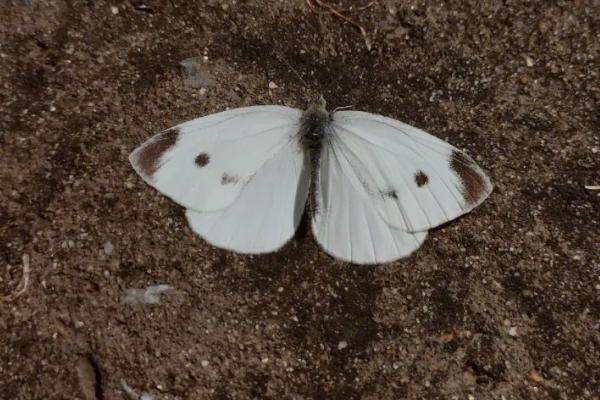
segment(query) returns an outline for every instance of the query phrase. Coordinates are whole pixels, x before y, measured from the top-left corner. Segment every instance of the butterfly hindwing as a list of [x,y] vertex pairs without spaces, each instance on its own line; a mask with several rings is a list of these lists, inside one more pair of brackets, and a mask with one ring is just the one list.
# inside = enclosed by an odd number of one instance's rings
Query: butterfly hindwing
[[470,211],[482,202],[493,189],[488,177],[468,156],[449,144],[421,130],[395,120],[378,115],[355,111],[335,112],[331,126],[332,135],[336,139],[331,143],[348,165],[345,171],[355,189],[370,200],[372,205],[388,224],[408,232],[421,232],[435,227]]
[[316,205],[312,218],[312,230],[318,242],[326,252],[339,259],[358,264],[371,264],[389,262],[408,255],[420,247],[426,236],[426,232],[409,233],[390,226],[373,206],[369,198],[355,189],[353,174],[347,169],[352,168],[335,144],[336,139],[332,137],[332,142],[325,144],[321,153],[316,189]]
[[235,200],[243,188],[260,168],[289,142],[291,138],[298,134],[301,111],[292,108],[280,106],[253,106],[226,111],[192,120],[157,134],[131,153],[130,162],[138,173],[152,186],[186,208],[201,211],[212,211],[224,209]]
[[270,252],[279,249],[293,236],[303,213],[308,192],[310,175],[299,140],[296,136],[291,140],[256,172],[241,191],[238,197],[226,209],[210,212],[200,212],[189,209],[185,213],[193,231],[215,246],[249,254]]

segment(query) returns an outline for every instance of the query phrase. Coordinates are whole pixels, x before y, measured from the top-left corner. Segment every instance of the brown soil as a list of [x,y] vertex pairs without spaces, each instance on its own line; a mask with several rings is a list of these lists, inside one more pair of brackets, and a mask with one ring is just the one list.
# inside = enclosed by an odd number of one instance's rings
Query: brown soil
[[[367,9],[345,12],[365,28],[374,46],[369,52],[359,31],[336,16],[313,13],[304,0],[206,1],[157,0],[137,1],[32,0],[5,0],[0,6],[0,295],[11,293],[21,280],[23,254],[30,256],[31,282],[22,296],[0,305],[0,397],[7,399],[126,399],[123,384],[162,399],[598,399],[600,383],[600,198],[583,185],[600,185],[599,7],[595,0],[534,2],[486,0],[443,4],[418,0],[381,0]],[[209,246],[187,228],[184,210],[145,184],[130,167],[126,156],[151,134],[197,116],[244,105],[279,103],[304,108],[313,94],[322,92],[331,107],[346,106],[391,116],[420,127],[468,151],[491,175],[496,191],[476,211],[431,233],[424,246],[408,259],[377,267],[358,267],[334,261],[319,249],[305,224],[283,251],[263,256],[241,256]],[[128,289],[166,283],[177,290],[161,294],[159,305],[134,305],[122,302]],[[207,56],[197,80],[184,79],[178,64],[186,58]],[[348,0],[330,2],[341,10],[355,3]]]

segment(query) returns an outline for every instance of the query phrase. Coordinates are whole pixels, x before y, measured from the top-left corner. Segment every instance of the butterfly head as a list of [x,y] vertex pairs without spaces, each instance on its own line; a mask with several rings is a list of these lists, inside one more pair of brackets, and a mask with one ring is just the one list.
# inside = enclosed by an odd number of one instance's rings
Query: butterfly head
[[313,102],[311,102],[305,113],[319,114],[324,115],[328,114],[326,107],[327,103],[323,96],[322,95],[318,95]]

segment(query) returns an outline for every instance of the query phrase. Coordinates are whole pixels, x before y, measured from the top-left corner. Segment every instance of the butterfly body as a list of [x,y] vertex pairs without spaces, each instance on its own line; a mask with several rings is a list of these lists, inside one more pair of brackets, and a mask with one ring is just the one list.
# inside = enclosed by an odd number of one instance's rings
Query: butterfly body
[[410,254],[422,245],[428,230],[468,212],[481,203],[491,193],[492,185],[484,172],[463,152],[425,132],[387,117],[356,111],[328,112],[322,99],[304,111],[282,106],[257,106],[235,109],[195,119],[159,133],[136,149],[129,157],[134,169],[151,185],[187,209],[186,215],[192,230],[214,245],[242,253],[263,253],[277,250],[293,236],[308,201],[312,230],[318,242],[325,251],[339,259],[359,264],[372,264],[392,261]]

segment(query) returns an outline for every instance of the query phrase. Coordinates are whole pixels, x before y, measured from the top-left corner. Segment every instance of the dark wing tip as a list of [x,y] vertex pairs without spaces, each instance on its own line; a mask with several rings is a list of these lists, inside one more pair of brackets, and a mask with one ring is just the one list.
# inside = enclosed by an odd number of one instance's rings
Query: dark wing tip
[[473,160],[459,151],[454,150],[450,158],[450,167],[456,174],[459,178],[462,185],[462,194],[466,204],[471,207],[475,206],[480,203],[488,196],[492,189],[489,179]]
[[130,157],[130,160],[135,169],[142,175],[149,178],[156,172],[160,165],[160,161],[165,152],[172,148],[176,143],[180,133],[179,128],[171,128],[160,133],[141,146],[132,153]]

